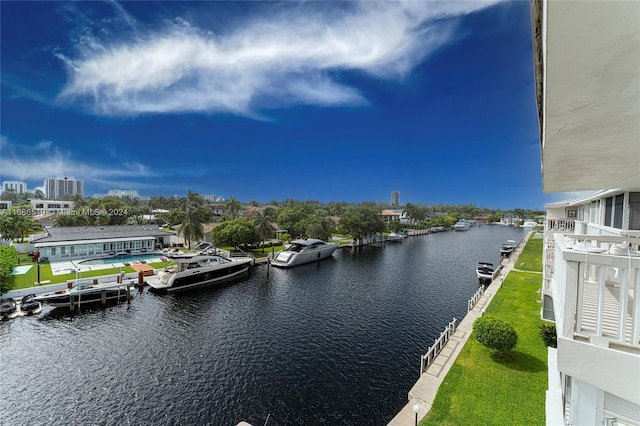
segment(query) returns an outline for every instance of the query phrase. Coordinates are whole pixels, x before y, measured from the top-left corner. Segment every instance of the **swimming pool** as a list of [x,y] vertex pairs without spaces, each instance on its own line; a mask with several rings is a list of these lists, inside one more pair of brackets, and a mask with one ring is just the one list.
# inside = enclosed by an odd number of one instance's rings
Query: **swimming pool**
[[104,258],[87,260],[78,262],[81,265],[97,265],[118,263],[140,261],[144,261],[152,259],[164,258],[166,256],[160,252],[154,252],[150,253],[131,255],[120,255]]

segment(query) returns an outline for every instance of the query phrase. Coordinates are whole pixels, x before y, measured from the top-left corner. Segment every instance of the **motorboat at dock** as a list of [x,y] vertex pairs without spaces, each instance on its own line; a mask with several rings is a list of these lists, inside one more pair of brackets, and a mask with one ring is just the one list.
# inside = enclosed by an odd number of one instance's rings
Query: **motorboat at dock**
[[394,232],[390,232],[392,233],[389,233],[386,239],[389,242],[402,242],[406,236],[398,234]]
[[477,277],[481,284],[493,281],[498,272],[500,268],[496,269],[492,263],[486,262],[479,262],[476,269],[476,273]]
[[116,301],[125,300],[132,297],[131,285],[118,282],[109,282],[99,283],[95,282],[78,282],[70,288],[62,290],[41,294],[34,297],[33,301],[44,303],[57,307],[74,307],[82,305],[99,304],[105,304]]
[[13,298],[4,298],[0,300],[0,319],[11,319],[17,316],[18,314],[16,302]]
[[466,231],[470,229],[470,223],[466,220],[463,219],[454,224],[453,229],[456,231]]
[[506,242],[501,244],[500,252],[502,257],[509,257],[512,253],[514,250],[516,246],[516,244],[514,240],[507,240]]
[[299,239],[292,241],[290,246],[286,249],[278,253],[271,261],[271,265],[286,268],[319,261],[331,257],[334,252],[338,247],[338,243],[330,243],[317,239],[310,238],[306,239]]
[[146,283],[150,286],[151,290],[171,292],[179,290],[191,289],[195,287],[212,284],[235,277],[247,272],[250,266],[254,261],[254,257],[232,257],[228,258],[220,255],[197,255],[197,256],[181,258],[180,257],[172,258],[177,264],[159,271],[158,274],[147,278]]
[[38,313],[42,311],[41,303],[35,300],[35,294],[30,294],[25,296],[20,300],[19,305],[19,309],[23,315],[33,315]]

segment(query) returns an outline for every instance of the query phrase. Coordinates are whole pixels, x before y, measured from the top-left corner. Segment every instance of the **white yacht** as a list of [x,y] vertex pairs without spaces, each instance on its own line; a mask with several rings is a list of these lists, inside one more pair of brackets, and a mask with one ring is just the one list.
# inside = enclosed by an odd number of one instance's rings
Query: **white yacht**
[[392,242],[402,242],[406,236],[394,232],[390,232],[387,237],[387,241]]
[[299,239],[292,241],[290,246],[285,250],[279,252],[271,262],[271,265],[286,268],[322,260],[332,256],[333,252],[337,249],[338,243],[328,243],[318,239],[308,239]]
[[453,227],[455,231],[465,231],[469,230],[470,226],[469,222],[467,220],[463,219],[459,221],[453,226]]
[[150,286],[152,290],[170,292],[187,289],[191,289],[195,287],[212,284],[235,277],[247,272],[250,266],[254,261],[254,257],[234,257],[228,258],[218,255],[200,255],[198,256],[179,258],[174,258],[176,265],[165,268],[156,275],[147,278],[146,283]]

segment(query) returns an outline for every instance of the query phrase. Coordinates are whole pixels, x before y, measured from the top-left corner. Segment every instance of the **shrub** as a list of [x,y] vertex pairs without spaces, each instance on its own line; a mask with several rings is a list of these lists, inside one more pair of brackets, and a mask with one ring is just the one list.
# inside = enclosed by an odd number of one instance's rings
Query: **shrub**
[[517,333],[511,325],[501,320],[488,317],[480,317],[473,323],[473,330],[477,340],[485,346],[502,354],[513,349],[517,343]]
[[0,293],[4,293],[10,290],[13,286],[14,281],[11,275],[14,267],[17,263],[18,255],[14,246],[0,246]]
[[540,335],[545,345],[550,347],[557,348],[557,337],[556,328],[555,324],[551,323],[546,323],[539,326],[540,330]]

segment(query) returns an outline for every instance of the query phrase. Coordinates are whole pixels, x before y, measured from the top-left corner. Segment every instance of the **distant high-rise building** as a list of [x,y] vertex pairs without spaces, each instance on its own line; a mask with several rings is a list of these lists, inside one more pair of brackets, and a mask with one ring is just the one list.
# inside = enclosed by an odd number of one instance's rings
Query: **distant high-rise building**
[[224,201],[224,198],[219,196],[213,195],[202,195],[202,197],[205,201],[210,202],[215,202]]
[[48,199],[59,199],[65,196],[78,194],[83,195],[83,180],[77,180],[73,177],[59,177],[57,178],[52,178],[46,179],[44,183],[45,187],[45,194]]
[[400,195],[398,191],[392,191],[391,194],[391,206],[395,207],[399,206],[399,199]]
[[137,190],[121,190],[113,189],[108,191],[108,196],[123,197],[127,196],[133,199],[138,198],[139,198],[139,195]]
[[17,181],[3,181],[2,186],[2,191],[3,193],[9,190],[13,190],[16,194],[23,194],[27,192],[27,185],[25,182]]

